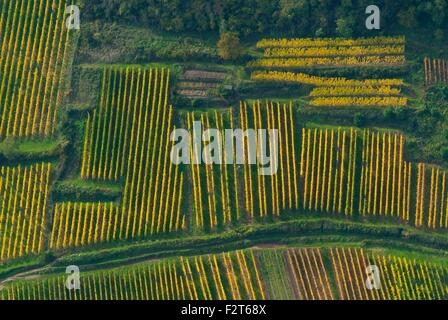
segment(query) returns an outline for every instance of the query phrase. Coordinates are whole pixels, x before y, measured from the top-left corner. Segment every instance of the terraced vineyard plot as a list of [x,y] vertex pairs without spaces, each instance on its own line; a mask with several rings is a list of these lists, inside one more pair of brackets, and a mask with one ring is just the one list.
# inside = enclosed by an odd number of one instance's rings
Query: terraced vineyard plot
[[201,89],[195,89],[183,88],[178,91],[179,93],[180,94],[189,98],[192,99],[206,98],[208,95],[207,90]]
[[404,46],[400,45],[383,45],[377,46],[373,45],[369,46],[354,46],[340,47],[338,43],[333,46],[317,47],[267,47],[264,52],[265,57],[294,57],[335,56],[352,56],[383,55],[400,55],[404,54]]
[[186,70],[183,75],[179,77],[180,82],[177,85],[177,93],[190,99],[206,99],[211,97],[211,93],[217,89],[219,85],[221,85],[225,79],[227,75],[225,72],[210,71],[204,70]]
[[29,166],[1,167],[0,178],[0,236],[1,246],[0,261],[16,258],[32,254],[38,254],[44,251],[45,242],[48,201],[48,192],[51,169],[51,163],[42,163]]
[[338,78],[318,77],[301,73],[270,71],[254,71],[251,76],[252,80],[259,81],[299,83],[318,86],[310,92],[310,105],[317,107],[380,107],[386,107],[390,106],[395,107],[399,106],[403,107],[407,105],[408,99],[402,95],[400,86],[403,86],[403,80],[397,79],[380,79],[354,80],[343,78]]
[[209,94],[209,92],[218,88],[219,83],[206,82],[197,82],[183,81],[178,83],[178,93],[191,99],[195,99],[206,98]]
[[180,258],[130,267],[96,272],[82,275],[80,281],[80,290],[67,290],[64,276],[53,276],[37,280],[22,282],[8,286],[7,290],[2,290],[1,295],[2,300],[17,300],[21,299],[32,300],[163,300],[256,299],[261,299],[265,297],[261,281],[252,251],[243,251],[223,254],[186,258]]
[[363,214],[383,215],[392,217],[396,216],[405,221],[410,221],[410,211],[412,171],[412,164],[403,160],[404,136],[399,134],[383,133],[378,132],[374,133],[368,130],[364,130],[363,139],[362,161],[363,165],[361,169],[361,182],[359,211]]
[[335,65],[336,66],[370,66],[374,65],[383,66],[397,66],[402,65],[406,62],[404,56],[381,56],[371,55],[373,56],[349,57],[340,57],[322,58],[318,57],[308,58],[264,58],[250,64],[249,67],[279,68],[301,68],[319,66],[319,67]]
[[321,47],[336,46],[344,48],[344,47],[363,46],[374,46],[405,45],[405,37],[372,37],[370,38],[349,39],[343,38],[307,38],[285,39],[263,39],[257,43],[257,48],[294,48]]
[[[448,300],[448,182],[448,72],[443,23],[448,15],[444,0],[428,0],[422,5],[396,0],[395,6],[359,8],[357,1],[218,1],[196,0],[174,1],[130,1],[0,0],[0,300],[325,300]],[[190,302],[181,310],[173,308],[161,311],[185,315],[217,315],[225,311]],[[318,34],[353,35],[366,34],[366,28],[378,28],[378,8],[381,12],[380,36],[364,38],[318,38]],[[249,313],[272,312],[268,302],[259,301]]]
[[301,299],[312,300],[332,300],[334,299],[329,279],[322,257],[320,249],[305,249],[295,250],[289,249],[285,254],[287,258],[294,282],[296,293]]
[[[190,157],[193,163],[190,166],[190,175],[193,188],[194,218],[193,225],[198,228],[214,229],[237,222],[240,218],[239,190],[236,164],[226,164],[222,162],[219,164],[195,164],[202,156],[192,143],[190,146]],[[201,137],[207,129],[216,128],[221,132],[223,138],[222,145],[225,145],[225,138],[224,129],[233,126],[232,112],[215,113],[203,113],[199,116],[194,113],[187,113],[186,121],[188,130],[194,135],[193,130],[193,121],[200,121],[203,129],[201,133]],[[216,151],[221,159],[225,159],[227,156],[225,147]]]
[[254,71],[251,75],[251,79],[257,81],[263,81],[286,82],[305,84],[312,85],[319,87],[323,87],[325,88],[315,90],[323,90],[327,87],[342,87],[341,90],[345,87],[363,87],[367,86],[369,87],[392,86],[401,86],[405,83],[400,79],[371,79],[363,80],[349,79],[342,77],[325,77],[315,76],[303,73],[299,73],[283,71]]
[[217,83],[199,82],[182,81],[178,83],[178,85],[180,88],[191,89],[204,89],[202,90],[212,89],[216,88],[218,85]]
[[[390,256],[380,256],[365,253],[363,250],[349,249],[333,249],[330,251],[337,279],[339,295],[342,299],[353,300],[397,300],[420,299],[424,300],[441,299],[447,299],[448,295],[448,290],[446,285],[448,280],[448,270],[440,266],[428,264],[425,262],[412,261],[405,258]],[[365,284],[366,278],[366,274],[365,270],[367,265],[377,265],[380,271],[381,289],[377,290],[367,290]]]
[[2,52],[0,59],[0,74],[2,75],[0,83],[0,140],[6,137],[47,137],[54,134],[57,111],[63,98],[63,85],[71,49],[70,40],[74,35],[74,31],[69,31],[65,26],[65,9],[69,2],[61,0],[32,0],[28,1],[10,0],[2,0],[0,4],[0,40]]
[[[445,266],[423,262],[399,256],[380,255],[362,249],[338,248],[306,249],[291,248],[287,249],[253,249],[200,256],[174,258],[113,269],[81,273],[80,290],[66,290],[66,275],[56,274],[28,280],[16,280],[6,284],[0,292],[0,299],[5,300],[143,300],[205,300],[214,299],[223,300],[260,299],[315,299],[370,300],[395,299],[399,300],[416,299],[446,299],[448,294],[448,270]],[[381,285],[380,289],[368,290],[366,283],[367,278],[366,267],[370,265],[376,265],[380,273],[379,278]],[[327,268],[333,268],[331,274]],[[325,260],[331,261],[326,265]]]
[[[233,128],[240,126],[242,130],[263,128],[270,129],[279,129],[279,145],[273,148],[278,154],[278,171],[271,176],[258,175],[259,165],[247,165],[248,160],[257,150],[249,150],[246,140],[243,145],[245,161],[244,165],[209,165],[199,164],[190,166],[192,180],[194,208],[194,224],[196,228],[211,230],[240,221],[252,222],[256,220],[264,221],[268,218],[275,218],[300,208],[310,212],[327,213],[337,213],[347,216],[384,217],[390,220],[410,224],[432,228],[446,228],[447,192],[445,173],[434,167],[432,181],[429,174],[418,178],[416,164],[404,160],[404,136],[396,132],[347,129],[332,129],[302,128],[301,135],[297,137],[295,115],[292,106],[255,102],[251,107],[242,102],[235,122],[231,113],[213,114],[188,114],[186,121],[191,131],[194,119],[201,121],[203,130],[216,126],[221,129],[227,126]],[[191,147],[190,153],[193,158],[200,155]],[[237,180],[233,179],[241,169],[242,173]],[[418,182],[425,178],[426,184]],[[431,192],[425,194],[424,187]],[[227,119],[221,123],[220,118]]]
[[441,228],[446,229],[448,228],[448,194],[446,176],[446,171],[420,163],[417,167],[417,180],[415,200],[415,215],[414,217],[416,226],[426,226],[431,229]]
[[404,64],[405,60],[404,53],[405,49],[404,47],[405,39],[400,37],[387,39],[383,37],[376,38],[352,40],[340,39],[285,39],[275,40],[265,39],[257,43],[257,48],[264,48],[264,57],[249,63],[249,67],[280,68],[289,68],[321,66],[370,66],[374,65],[385,66],[394,66]]
[[311,211],[332,212],[348,215],[353,215],[354,211],[354,202],[357,164],[357,151],[359,147],[356,130],[342,130],[302,129],[302,140],[300,174],[302,185],[303,183],[303,209]]
[[[263,105],[258,101],[250,107],[245,103],[241,103],[238,116],[235,120],[232,113],[225,112],[218,116],[218,113],[202,114],[188,113],[186,121],[188,130],[192,131],[194,121],[201,121],[203,132],[208,128],[218,128],[225,139],[224,129],[256,130],[263,129],[267,130],[265,136],[257,136],[255,144],[269,150],[251,150],[246,136],[240,150],[234,139],[233,145],[232,164],[215,165],[197,164],[190,165],[193,192],[194,210],[194,225],[198,228],[214,229],[218,227],[232,224],[241,220],[251,222],[257,219],[263,220],[279,216],[281,211],[297,209],[299,205],[298,176],[298,168],[295,150],[296,150],[295,123],[292,105],[284,105],[269,103]],[[262,166],[260,163],[259,152],[269,155],[270,150],[279,155],[275,165],[271,163],[272,175],[262,175],[258,172]],[[199,150],[195,150],[191,143],[190,156],[198,162],[200,158]],[[278,130],[278,142],[276,143],[270,132],[273,128]],[[243,153],[244,164],[236,164],[237,154]],[[227,155],[224,147],[223,151],[218,151],[219,158],[226,159]],[[251,159],[257,159],[256,164],[249,164]],[[237,175],[242,170],[242,176]]]
[[407,105],[407,99],[400,97],[344,97],[337,96],[333,97],[319,97],[312,100],[310,104],[312,106],[321,107],[319,106],[330,107],[346,106],[361,107],[370,107],[374,106],[381,107],[403,107]]
[[183,80],[204,80],[217,81],[221,81],[225,79],[226,75],[226,73],[222,72],[209,71],[205,70],[187,70],[180,79]]
[[294,291],[290,279],[286,275],[288,274],[287,267],[284,257],[281,251],[273,250],[265,250],[257,252],[257,257],[262,267],[261,272],[263,280],[264,281],[267,293],[267,299],[273,299],[290,300],[297,299],[301,297],[298,293]]
[[[282,211],[287,210],[299,209],[298,158],[297,153],[299,149],[296,143],[298,140],[296,136],[296,126],[292,103],[283,105],[266,102],[264,106],[259,100],[250,107],[245,103],[240,104],[239,117],[240,126],[243,130],[252,129],[258,130],[263,129],[267,130],[267,139],[266,143],[262,140],[261,146],[270,147],[269,151],[277,155],[277,171],[271,166],[272,170],[272,174],[267,176],[260,175],[258,170],[260,164],[254,166],[244,165],[244,180],[245,210],[252,218],[258,216],[261,218],[271,215],[274,217],[279,216]],[[247,143],[244,147],[245,159],[249,159],[252,153],[259,152],[256,150],[250,150]],[[278,130],[278,146],[273,136],[271,136],[271,130]],[[258,150],[262,152],[266,152],[268,150]]]
[[357,80],[342,78],[319,77],[302,73],[271,71],[254,71],[251,76],[251,80],[260,81],[297,83],[317,86],[310,93],[310,105],[317,107],[339,107],[343,106],[358,107],[370,107],[375,106],[382,107],[386,107],[390,106],[395,107],[399,106],[403,107],[407,105],[408,99],[401,94],[401,87],[404,81],[400,79],[379,79]]
[[158,234],[181,231],[185,229],[185,218],[181,210],[183,191],[183,173],[178,166],[174,166],[170,160],[170,135],[173,128],[173,107],[168,107],[169,71],[155,69],[135,68],[106,68],[103,72],[102,89],[99,108],[88,116],[84,142],[81,177],[85,179],[114,181],[125,180],[125,185],[118,218],[116,234],[113,238],[119,240],[154,236]]

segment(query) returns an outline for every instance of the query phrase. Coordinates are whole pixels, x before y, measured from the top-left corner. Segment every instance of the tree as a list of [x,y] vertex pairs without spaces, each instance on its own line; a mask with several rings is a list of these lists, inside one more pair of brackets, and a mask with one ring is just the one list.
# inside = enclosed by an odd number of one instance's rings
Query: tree
[[398,14],[398,20],[400,25],[409,29],[414,28],[418,26],[418,23],[416,15],[416,9],[413,5],[406,10],[401,10]]
[[348,38],[352,37],[353,33],[353,29],[349,19],[342,18],[338,18],[336,22],[336,31],[338,35],[344,37]]
[[325,36],[325,32],[323,28],[318,28],[315,33],[315,36],[319,38],[321,38]]
[[243,49],[240,43],[239,37],[234,33],[226,32],[222,32],[220,38],[217,44],[218,52],[220,57],[225,60],[235,60],[241,57],[243,53]]
[[448,129],[446,129],[443,131],[444,137],[444,138],[448,143]]

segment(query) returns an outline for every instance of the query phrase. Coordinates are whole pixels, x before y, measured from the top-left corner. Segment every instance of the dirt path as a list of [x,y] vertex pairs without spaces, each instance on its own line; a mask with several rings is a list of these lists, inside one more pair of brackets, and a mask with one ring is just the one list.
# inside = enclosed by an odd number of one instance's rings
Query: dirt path
[[263,243],[252,247],[254,249],[265,249],[276,248],[287,247],[283,244],[277,243]]
[[17,280],[30,280],[34,279],[39,278],[39,272],[43,271],[50,267],[53,263],[39,268],[29,270],[19,273],[15,274],[0,281],[0,290],[4,288],[6,283],[11,282]]

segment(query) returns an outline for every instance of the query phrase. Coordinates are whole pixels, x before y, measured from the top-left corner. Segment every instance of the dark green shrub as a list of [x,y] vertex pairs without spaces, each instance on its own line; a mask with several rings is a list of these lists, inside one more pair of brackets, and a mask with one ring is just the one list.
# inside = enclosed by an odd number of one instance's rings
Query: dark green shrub
[[364,126],[366,122],[366,118],[364,114],[360,113],[355,113],[354,118],[354,125],[358,127],[362,127]]
[[172,98],[171,101],[172,105],[177,108],[188,108],[192,106],[191,100],[183,96],[175,94]]
[[441,155],[444,160],[448,160],[448,147],[443,147],[441,150]]
[[396,114],[395,113],[394,109],[392,108],[388,108],[384,110],[383,115],[387,120],[391,120],[395,119]]

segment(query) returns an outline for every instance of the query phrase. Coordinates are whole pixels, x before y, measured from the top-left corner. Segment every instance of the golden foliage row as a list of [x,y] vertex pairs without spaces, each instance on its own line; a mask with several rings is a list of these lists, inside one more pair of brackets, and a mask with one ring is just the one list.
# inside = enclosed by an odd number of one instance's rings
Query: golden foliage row
[[262,58],[249,62],[248,66],[251,67],[274,68],[293,68],[304,67],[327,66],[336,66],[340,67],[347,66],[370,66],[374,65],[381,66],[396,66],[403,65],[406,60],[404,56],[390,56],[372,55],[370,56],[344,57],[324,57],[322,58],[318,57],[308,58]]
[[170,70],[137,67],[112,67],[104,69],[100,105],[87,119],[84,141],[81,175],[83,179],[118,181],[123,179],[125,183],[120,211],[118,240],[146,237],[158,234],[185,230],[186,226],[185,216],[181,209],[183,194],[184,179],[182,170],[170,161],[171,144],[170,137],[173,128],[173,109],[168,104],[168,98],[170,78]]
[[391,46],[382,46],[355,46],[339,47],[333,46],[327,47],[282,47],[266,48],[264,52],[264,57],[268,58],[281,57],[316,57],[339,56],[356,56],[379,55],[402,55],[406,52],[404,46],[391,45]]
[[431,85],[439,83],[448,83],[448,60],[438,59],[425,58],[424,63],[425,81],[426,85]]
[[[215,229],[219,226],[228,225],[240,219],[239,209],[239,201],[237,171],[237,167],[234,160],[232,165],[223,164],[227,156],[225,147],[220,150],[215,150],[218,154],[219,158],[223,160],[220,164],[200,164],[198,160],[202,159],[202,156],[193,144],[190,144],[190,155],[192,162],[190,165],[193,190],[194,211],[195,221],[194,225],[201,229],[205,227]],[[221,145],[225,146],[224,124],[230,122],[231,126],[233,121],[231,112],[227,112],[219,113],[215,111],[211,114],[207,113],[200,114],[200,118],[196,119],[195,112],[187,113],[187,127],[193,136],[192,127],[194,121],[201,121],[203,129],[201,133],[201,137],[207,129],[216,128],[221,132],[222,136]],[[232,151],[232,156],[235,161],[235,155]],[[201,147],[205,148],[205,144]],[[232,193],[229,191],[234,189]]]
[[310,47],[345,46],[349,47],[358,46],[389,45],[404,45],[406,40],[404,36],[394,37],[389,37],[379,36],[381,37],[360,38],[356,39],[336,38],[307,38],[285,39],[263,39],[256,44],[257,48],[280,47]]
[[[207,165],[198,163],[190,165],[193,191],[194,211],[194,225],[200,229],[212,229],[236,222],[243,218],[251,221],[255,218],[263,219],[269,215],[278,216],[282,210],[298,209],[299,203],[298,180],[298,173],[296,157],[294,114],[292,104],[283,105],[266,102],[264,106],[260,101],[256,101],[250,106],[242,102],[239,109],[237,121],[238,125],[233,123],[233,114],[225,112],[220,117],[217,113],[207,114],[187,113],[187,129],[192,130],[193,121],[201,121],[204,132],[208,128],[215,127],[223,131],[225,121],[229,121],[230,128],[238,127],[244,131],[266,129],[266,141],[258,141],[264,138],[257,135],[256,142],[257,150],[250,150],[248,138],[244,139],[242,150],[235,150],[237,145],[233,144],[233,164],[224,165],[220,164]],[[270,147],[278,154],[278,171],[266,176],[259,174],[261,167],[259,156],[260,152],[266,153],[267,150],[258,150],[258,145]],[[190,155],[193,160],[201,159],[199,152],[191,143],[190,148]],[[270,129],[278,129],[278,145],[270,145],[274,141],[270,135]],[[237,152],[244,155],[244,163],[240,165],[235,164]],[[242,186],[238,184],[237,172],[241,166],[242,173]],[[249,164],[248,158],[257,157],[257,164]],[[225,158],[225,154],[218,150],[219,156]],[[239,205],[241,200],[244,204],[244,208]]]
[[364,86],[342,87],[338,86],[334,87],[329,87],[325,86],[316,88],[311,91],[310,96],[315,97],[320,97],[343,96],[389,96],[400,95],[401,90],[397,88],[393,88],[389,86]]

